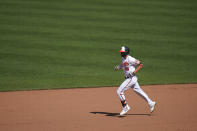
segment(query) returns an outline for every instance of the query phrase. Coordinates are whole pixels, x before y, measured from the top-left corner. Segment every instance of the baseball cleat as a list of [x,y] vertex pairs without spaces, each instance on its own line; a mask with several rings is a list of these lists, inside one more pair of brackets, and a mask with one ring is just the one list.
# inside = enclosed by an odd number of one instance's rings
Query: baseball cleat
[[150,108],[150,112],[151,114],[154,110],[156,105],[156,102],[153,102],[150,106],[149,104]]
[[121,110],[120,115],[125,115],[130,109],[129,105],[127,104],[124,108],[123,106],[122,112]]

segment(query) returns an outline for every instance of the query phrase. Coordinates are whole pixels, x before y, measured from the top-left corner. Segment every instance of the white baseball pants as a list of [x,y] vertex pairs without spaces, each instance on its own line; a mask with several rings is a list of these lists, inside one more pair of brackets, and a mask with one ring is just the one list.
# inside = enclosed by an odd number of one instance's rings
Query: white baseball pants
[[144,99],[145,99],[150,106],[152,103],[152,101],[148,96],[140,87],[138,83],[137,78],[135,75],[134,77],[126,79],[125,80],[120,86],[117,90],[117,95],[119,96],[120,100],[120,101],[124,101],[126,100],[125,97],[124,92],[130,88],[131,88],[139,95]]

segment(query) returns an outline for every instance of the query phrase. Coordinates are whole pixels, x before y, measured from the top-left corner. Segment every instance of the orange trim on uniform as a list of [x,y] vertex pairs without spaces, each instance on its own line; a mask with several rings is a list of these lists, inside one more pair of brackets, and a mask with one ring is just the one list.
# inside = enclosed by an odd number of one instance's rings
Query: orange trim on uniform
[[126,51],[120,50],[120,52],[124,52]]
[[123,101],[124,100],[125,100],[123,97],[124,93],[122,92],[124,92],[124,88],[128,86],[132,80],[130,80],[125,87],[121,90],[120,95]]

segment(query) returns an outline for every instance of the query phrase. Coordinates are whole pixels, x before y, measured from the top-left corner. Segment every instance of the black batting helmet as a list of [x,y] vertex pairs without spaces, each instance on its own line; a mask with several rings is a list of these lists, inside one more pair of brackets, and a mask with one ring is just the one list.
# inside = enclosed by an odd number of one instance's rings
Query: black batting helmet
[[120,52],[122,57],[124,57],[128,55],[130,50],[129,49],[128,47],[124,46],[122,46]]

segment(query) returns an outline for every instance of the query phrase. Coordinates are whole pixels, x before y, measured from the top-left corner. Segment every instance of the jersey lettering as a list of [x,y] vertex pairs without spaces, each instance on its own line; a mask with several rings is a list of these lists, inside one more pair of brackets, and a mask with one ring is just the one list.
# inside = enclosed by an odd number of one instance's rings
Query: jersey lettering
[[129,66],[129,63],[128,62],[124,62],[123,65],[124,66]]
[[126,71],[129,71],[129,63],[128,62],[124,62],[123,65]]

